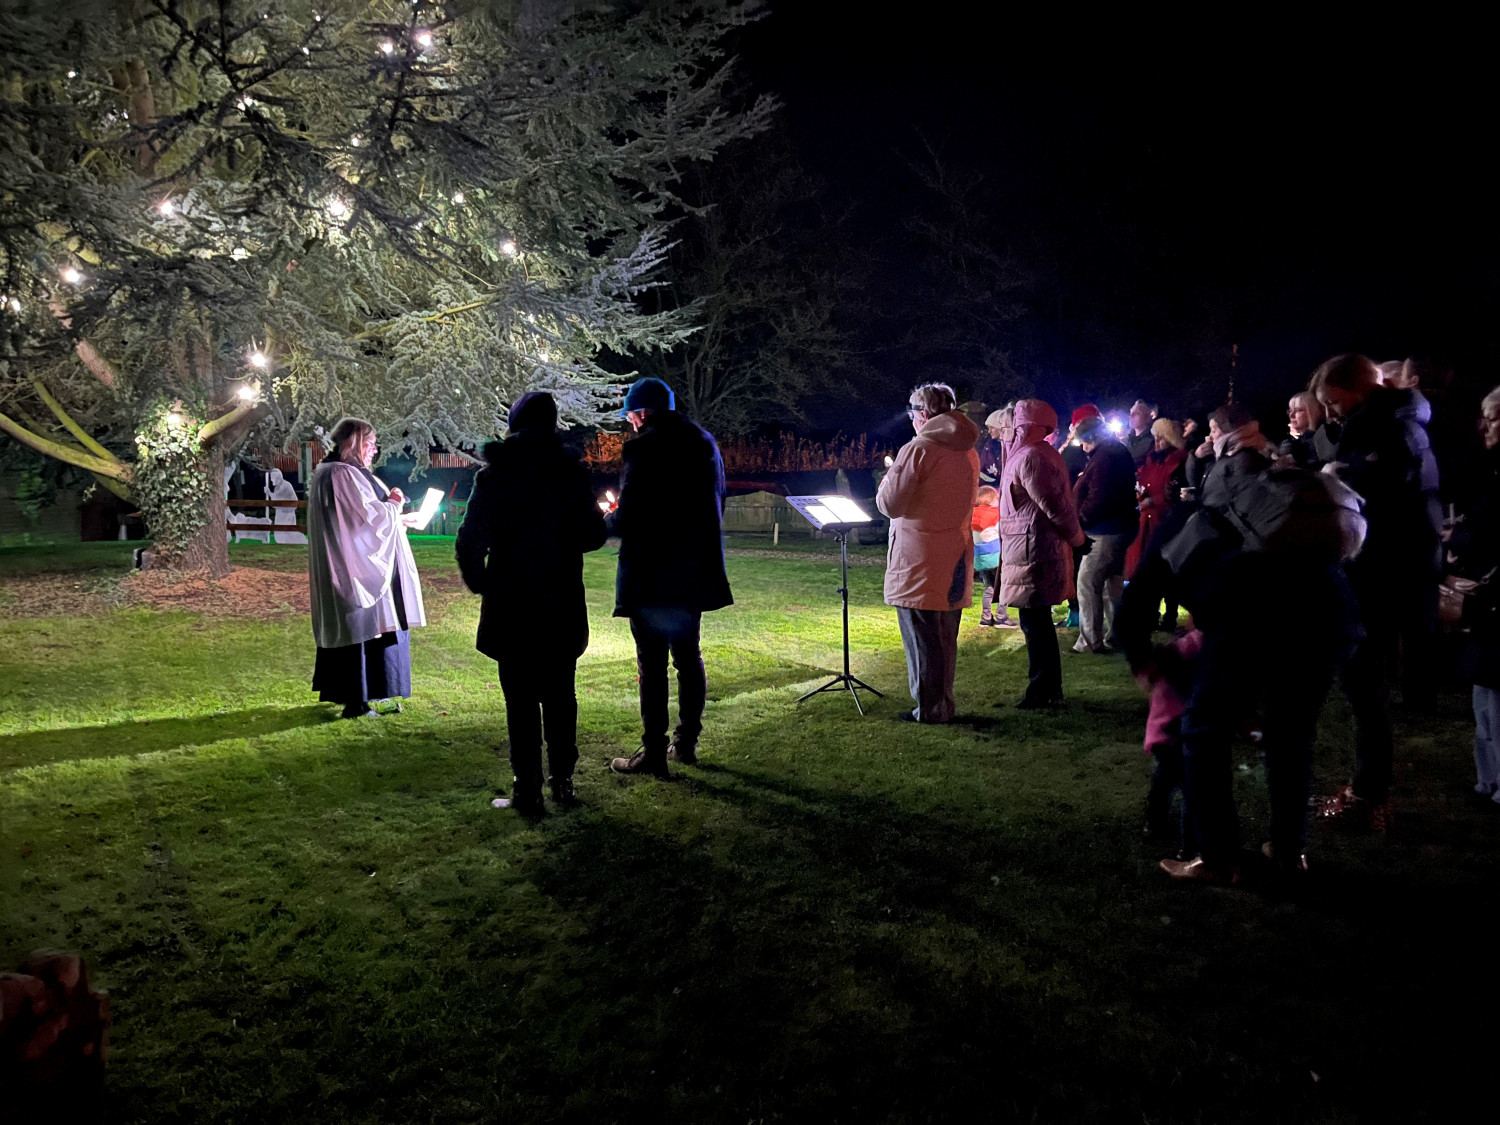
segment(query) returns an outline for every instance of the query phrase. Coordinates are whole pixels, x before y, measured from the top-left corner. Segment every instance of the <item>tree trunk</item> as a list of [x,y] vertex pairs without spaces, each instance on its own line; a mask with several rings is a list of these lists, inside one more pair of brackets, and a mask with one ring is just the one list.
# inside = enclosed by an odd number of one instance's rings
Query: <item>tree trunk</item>
[[142,569],[165,569],[191,571],[206,571],[211,578],[222,578],[230,572],[230,566],[227,554],[226,517],[223,480],[224,455],[221,443],[214,440],[205,449],[205,472],[211,479],[211,488],[205,508],[205,519],[197,534],[178,555],[171,555],[152,548],[142,555]]

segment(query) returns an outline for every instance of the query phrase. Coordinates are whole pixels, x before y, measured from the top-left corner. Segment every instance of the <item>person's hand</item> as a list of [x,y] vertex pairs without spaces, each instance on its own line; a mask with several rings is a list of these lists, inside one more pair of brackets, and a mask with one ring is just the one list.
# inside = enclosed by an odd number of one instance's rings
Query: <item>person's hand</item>
[[1143,496],[1139,501],[1138,506],[1138,510],[1144,510],[1154,506],[1154,502],[1150,496]]
[[1209,456],[1213,454],[1213,442],[1204,441],[1194,451],[1194,456],[1201,459]]
[[417,528],[423,521],[419,512],[412,512],[400,515],[400,521],[404,527],[411,528]]
[[404,505],[407,499],[399,488],[392,488],[386,498],[387,502],[393,503],[399,505]]
[[1341,471],[1347,468],[1347,463],[1331,461],[1324,464],[1321,469],[1321,472],[1331,475],[1336,475]]
[[605,497],[598,501],[598,506],[601,512],[607,515],[615,511],[618,506],[618,499],[612,490],[606,490]]

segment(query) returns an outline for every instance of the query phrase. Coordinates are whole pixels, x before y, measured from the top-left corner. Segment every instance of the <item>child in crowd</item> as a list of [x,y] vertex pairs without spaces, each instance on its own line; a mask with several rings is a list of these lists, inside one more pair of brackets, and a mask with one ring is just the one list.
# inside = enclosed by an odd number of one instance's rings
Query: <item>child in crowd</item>
[[1157,761],[1146,800],[1146,836],[1152,839],[1177,839],[1184,855],[1191,854],[1194,833],[1185,801],[1180,825],[1174,825],[1170,814],[1173,795],[1182,789],[1184,770],[1181,736],[1181,722],[1191,685],[1194,664],[1201,650],[1203,634],[1194,628],[1167,645],[1156,647],[1150,664],[1136,676],[1137,682],[1150,696],[1150,706],[1143,749]]
[[999,508],[999,494],[995,488],[987,485],[979,488],[971,522],[974,544],[974,567],[976,584],[982,584],[980,627],[1013,627],[1005,605],[994,605],[1000,573],[1000,544],[998,530]]

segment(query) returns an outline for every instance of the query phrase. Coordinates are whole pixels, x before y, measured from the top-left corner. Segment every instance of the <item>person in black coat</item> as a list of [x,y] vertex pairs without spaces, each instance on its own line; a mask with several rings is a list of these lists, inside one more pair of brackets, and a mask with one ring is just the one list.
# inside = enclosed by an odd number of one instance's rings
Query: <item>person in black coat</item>
[[465,585],[483,598],[475,648],[497,661],[505,701],[516,809],[534,815],[542,810],[542,745],[545,726],[548,774],[554,802],[565,806],[575,801],[572,778],[577,756],[577,706],[574,682],[576,663],[587,647],[589,631],[582,576],[582,553],[602,547],[606,536],[604,517],[596,506],[586,469],[564,450],[557,433],[557,408],[550,394],[539,392],[522,395],[511,407],[507,440],[486,445],[487,466],[477,474],[467,513],[456,540],[457,559]]
[[[614,616],[628,618],[636,644],[643,734],[641,748],[629,758],[614,758],[610,768],[620,773],[669,777],[668,759],[694,765],[708,690],[700,646],[701,613],[733,604],[724,563],[722,532],[725,480],[722,458],[712,435],[675,410],[673,391],[660,379],[642,378],[628,388],[622,412],[638,436],[625,443],[619,498],[609,517],[610,531],[621,539]],[[667,661],[669,653],[678,675],[679,722],[669,739]]]
[[[1324,471],[1334,473],[1364,498],[1369,531],[1364,549],[1346,568],[1363,620],[1366,636],[1340,673],[1355,719],[1355,768],[1352,783],[1322,803],[1323,815],[1356,826],[1383,830],[1388,819],[1393,751],[1386,666],[1393,665],[1405,621],[1425,622],[1408,634],[1430,637],[1435,628],[1438,585],[1441,573],[1441,509],[1438,497],[1438,472],[1424,426],[1431,413],[1418,392],[1379,385],[1377,366],[1363,355],[1342,355],[1328,361],[1315,372],[1311,387],[1332,417],[1343,425],[1336,452]],[[1422,651],[1406,651],[1407,662],[1429,670],[1432,660],[1430,644],[1421,644]]]
[[1105,654],[1115,650],[1115,618],[1124,584],[1124,566],[1127,552],[1137,533],[1139,522],[1136,489],[1136,464],[1128,448],[1113,437],[1101,417],[1084,419],[1074,430],[1089,460],[1073,487],[1081,528],[1092,544],[1078,571],[1077,584],[1080,607],[1079,635],[1072,651]]

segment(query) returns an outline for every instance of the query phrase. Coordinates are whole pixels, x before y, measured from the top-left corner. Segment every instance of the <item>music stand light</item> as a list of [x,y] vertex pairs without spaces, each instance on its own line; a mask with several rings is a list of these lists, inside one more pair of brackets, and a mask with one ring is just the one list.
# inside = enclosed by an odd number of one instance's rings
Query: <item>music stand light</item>
[[860,714],[865,714],[856,689],[863,689],[882,699],[884,694],[852,676],[850,668],[848,561],[847,545],[848,535],[855,527],[873,522],[873,518],[858,503],[842,495],[792,496],[786,498],[791,507],[817,530],[834,535],[840,545],[841,571],[841,585],[838,591],[842,602],[843,634],[843,672],[825,684],[799,697],[799,703],[819,693],[848,689]]

